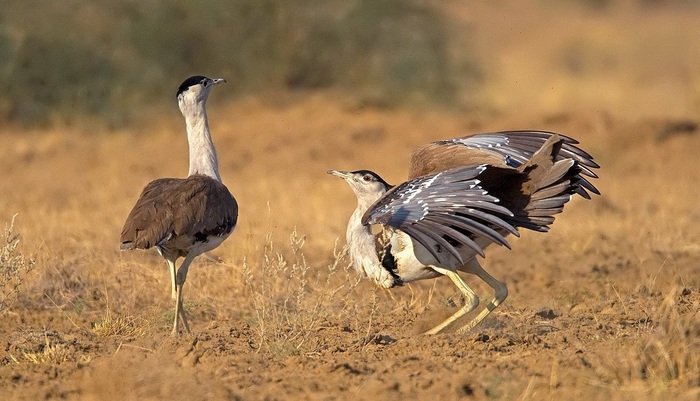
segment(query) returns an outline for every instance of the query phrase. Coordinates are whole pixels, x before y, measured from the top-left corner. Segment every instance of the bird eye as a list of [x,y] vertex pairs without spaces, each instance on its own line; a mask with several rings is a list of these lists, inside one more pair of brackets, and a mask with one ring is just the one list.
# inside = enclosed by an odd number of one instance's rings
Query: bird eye
[[373,178],[370,174],[366,174],[363,176],[363,180],[366,182],[369,182],[373,180]]

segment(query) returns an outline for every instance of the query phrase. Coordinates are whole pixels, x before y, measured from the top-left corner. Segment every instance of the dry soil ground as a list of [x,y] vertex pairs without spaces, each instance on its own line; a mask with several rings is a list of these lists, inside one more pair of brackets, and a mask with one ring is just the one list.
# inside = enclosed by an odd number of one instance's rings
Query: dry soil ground
[[[485,96],[493,107],[469,112],[381,111],[354,108],[330,95],[291,97],[274,102],[246,99],[222,106],[212,98],[210,116],[224,180],[242,205],[237,232],[214,252],[194,262],[184,294],[193,334],[171,339],[169,332],[172,310],[166,266],[154,252],[118,252],[120,226],[144,184],[155,177],[185,175],[187,148],[180,118],[175,112],[145,127],[107,133],[78,128],[33,131],[5,128],[0,133],[0,226],[17,213],[15,231],[22,235],[18,252],[35,259],[35,269],[26,276],[14,303],[0,314],[0,398],[5,400],[68,399],[102,400],[219,399],[401,400],[412,399],[694,400],[700,398],[700,210],[698,206],[700,131],[697,126],[698,88],[681,86],[682,81],[700,82],[697,67],[685,70],[658,61],[636,65],[635,45],[669,34],[677,51],[658,45],[666,60],[698,60],[699,54],[682,51],[698,36],[696,18],[685,12],[642,14],[619,12],[615,19],[582,12],[547,25],[520,22],[517,4],[509,13],[492,13],[489,39],[476,44],[502,68]],[[511,249],[492,247],[482,265],[509,285],[510,298],[481,325],[466,335],[447,333],[430,337],[417,335],[458,308],[463,301],[447,279],[380,291],[348,270],[342,251],[345,224],[354,207],[354,196],[343,182],[324,173],[330,168],[348,169],[371,168],[395,184],[404,178],[408,152],[421,143],[478,132],[520,128],[547,129],[575,136],[602,166],[597,184],[603,196],[572,201],[547,235],[524,232]],[[566,39],[584,31],[580,44],[594,62],[583,66],[576,80],[547,64],[548,54],[568,49]],[[484,19],[458,10],[453,15],[481,29]],[[484,303],[492,297],[487,286],[468,276]],[[619,64],[606,65],[622,49],[632,53]],[[623,42],[615,29],[631,30],[636,41]],[[502,53],[488,53],[489,41],[502,44]],[[494,27],[513,27],[518,34],[509,36]],[[613,69],[596,80],[591,69]],[[540,51],[528,54],[527,42]]]
[[[598,115],[578,116],[563,114],[527,119],[482,119],[445,113],[348,111],[318,97],[275,108],[248,101],[211,111],[212,121],[239,120],[239,124],[213,123],[225,180],[242,205],[238,232],[209,257],[202,257],[192,269],[185,296],[194,334],[175,339],[169,336],[171,305],[166,267],[154,252],[118,253],[117,242],[120,225],[143,184],[156,175],[183,175],[186,146],[174,123],[154,130],[101,134],[62,131],[3,135],[2,164],[3,215],[19,214],[14,229],[22,235],[22,251],[36,259],[36,267],[22,285],[18,299],[0,321],[0,389],[12,399],[424,399],[428,397],[511,399],[664,399],[672,395],[691,400],[700,396],[700,285],[697,274],[700,255],[697,198],[700,174],[694,166],[700,135],[690,122],[648,120],[629,123]],[[513,251],[492,247],[483,265],[509,285],[511,297],[484,324],[465,336],[448,333],[427,338],[416,334],[455,310],[462,301],[448,280],[435,280],[389,291],[378,290],[346,270],[347,261],[332,252],[355,202],[346,184],[323,173],[329,168],[372,167],[396,183],[404,170],[403,156],[412,146],[433,139],[515,126],[546,128],[576,136],[603,166],[597,184],[604,195],[591,201],[573,200],[548,234],[525,233],[512,241]],[[491,297],[487,287],[469,278],[485,301]]]

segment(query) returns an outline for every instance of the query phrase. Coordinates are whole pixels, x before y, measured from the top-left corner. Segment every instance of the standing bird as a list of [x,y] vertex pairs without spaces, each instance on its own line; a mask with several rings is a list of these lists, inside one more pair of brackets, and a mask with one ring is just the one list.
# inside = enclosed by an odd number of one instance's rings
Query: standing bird
[[[237,202],[220,178],[217,157],[211,136],[206,113],[206,102],[210,92],[215,85],[227,82],[223,79],[212,79],[202,76],[191,76],[181,84],[176,95],[179,107],[185,119],[189,145],[189,173],[187,178],[163,178],[152,181],[144,189],[124,224],[121,235],[121,250],[148,249],[155,246],[161,256],[165,259],[171,274],[172,296],[176,301],[172,335],[179,335],[181,322],[186,331],[190,332],[183,306],[183,288],[191,262],[197,256],[218,246],[231,234],[237,222],[238,210]],[[185,257],[180,266],[176,271],[176,259]]]
[[[377,174],[367,170],[349,172],[333,170],[327,172],[345,180],[355,193],[359,204],[349,220],[346,234],[353,266],[383,288],[389,288],[413,281],[448,276],[466,298],[466,304],[451,316],[424,334],[436,334],[478,306],[479,299],[473,290],[459,277],[458,271],[474,274],[495,290],[495,298],[476,317],[457,331],[463,333],[473,328],[507,298],[507,287],[484,270],[475,256],[485,257],[483,249],[493,242],[511,248],[505,238],[509,233],[519,237],[518,227],[546,233],[555,218],[574,193],[590,200],[589,191],[599,195],[599,191],[585,177],[598,178],[591,169],[599,167],[588,153],[575,146],[579,142],[566,136],[544,131],[507,131],[482,134],[430,143],[415,150],[411,156],[408,181],[396,186],[390,185]],[[371,229],[374,224],[380,227],[379,232]]]

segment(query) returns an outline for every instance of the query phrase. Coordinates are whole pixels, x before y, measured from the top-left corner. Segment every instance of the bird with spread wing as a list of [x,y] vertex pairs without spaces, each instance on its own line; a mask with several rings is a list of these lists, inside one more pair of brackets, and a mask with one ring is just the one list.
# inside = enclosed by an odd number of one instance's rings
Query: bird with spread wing
[[[597,177],[593,170],[599,167],[591,155],[578,147],[575,139],[556,133],[541,131],[506,131],[480,134],[430,143],[417,148],[410,157],[409,180],[396,186],[390,185],[377,174],[369,170],[345,171],[331,170],[327,172],[345,180],[356,194],[358,204],[349,221],[346,233],[352,265],[384,289],[419,280],[447,276],[465,297],[466,304],[451,316],[425,333],[436,334],[479,306],[479,298],[457,272],[474,274],[494,289],[495,296],[477,316],[457,330],[461,333],[471,330],[507,298],[508,291],[506,286],[483,269],[476,256],[485,257],[484,249],[493,242],[510,248],[506,237],[510,234],[518,236],[520,227],[545,233],[574,193],[590,200],[590,194],[601,194],[589,180]],[[381,227],[378,233],[371,226]]]

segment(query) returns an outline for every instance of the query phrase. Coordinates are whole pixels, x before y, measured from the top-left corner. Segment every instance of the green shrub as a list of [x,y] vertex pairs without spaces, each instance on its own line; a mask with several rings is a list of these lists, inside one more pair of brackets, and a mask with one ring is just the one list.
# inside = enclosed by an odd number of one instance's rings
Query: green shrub
[[[0,30],[0,80],[4,88],[0,100],[0,118],[30,124],[68,123],[85,116],[96,116],[115,126],[128,122],[134,112],[149,104],[163,104],[163,99],[173,97],[177,84],[190,74],[220,75],[235,84],[235,94],[274,90],[295,90],[336,89],[349,92],[361,102],[392,106],[415,103],[452,103],[457,85],[455,71],[460,70],[460,80],[464,71],[448,50],[447,22],[438,11],[418,0],[237,0],[186,1],[152,0],[142,2],[97,0],[92,2],[37,0],[12,3],[4,8],[2,18],[5,28]],[[50,16],[37,25],[28,21],[42,15]]]

